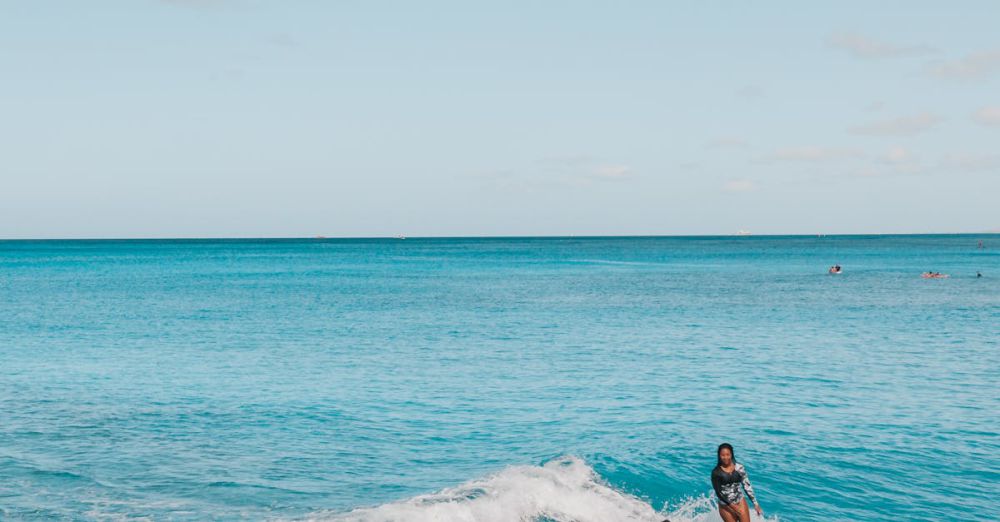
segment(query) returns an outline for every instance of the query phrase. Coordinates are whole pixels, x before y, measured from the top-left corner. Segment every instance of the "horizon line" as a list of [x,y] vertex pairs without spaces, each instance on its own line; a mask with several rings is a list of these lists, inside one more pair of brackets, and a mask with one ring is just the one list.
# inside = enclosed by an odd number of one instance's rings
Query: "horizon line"
[[785,237],[792,238],[811,238],[861,236],[879,237],[894,236],[953,236],[1000,235],[1000,230],[976,232],[926,232],[880,233],[778,234],[656,234],[615,234],[607,235],[573,234],[551,235],[449,235],[410,236],[402,235],[370,236],[325,236],[321,235],[305,236],[175,236],[153,237],[60,237],[38,238],[0,238],[1,242],[28,241],[199,241],[224,240],[244,241],[265,240],[313,240],[317,241],[328,240],[395,240],[418,239],[589,239],[616,238],[626,239],[653,238],[737,238],[741,239]]

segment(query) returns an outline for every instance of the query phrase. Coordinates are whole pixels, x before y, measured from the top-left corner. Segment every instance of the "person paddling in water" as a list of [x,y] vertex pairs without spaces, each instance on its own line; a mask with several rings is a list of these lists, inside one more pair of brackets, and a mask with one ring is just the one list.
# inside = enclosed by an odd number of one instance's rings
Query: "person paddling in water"
[[712,486],[717,496],[720,515],[725,522],[750,522],[750,514],[749,507],[740,489],[741,484],[752,502],[758,515],[763,516],[763,513],[755,498],[753,489],[744,466],[736,462],[732,445],[724,443],[717,448],[717,465],[711,473]]

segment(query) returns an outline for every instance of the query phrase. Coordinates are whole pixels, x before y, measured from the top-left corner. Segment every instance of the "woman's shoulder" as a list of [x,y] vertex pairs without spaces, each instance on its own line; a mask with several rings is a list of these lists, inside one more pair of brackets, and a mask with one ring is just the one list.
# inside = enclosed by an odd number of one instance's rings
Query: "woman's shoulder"
[[742,474],[745,474],[746,472],[745,468],[742,464],[737,462],[738,463],[734,463],[734,472]]

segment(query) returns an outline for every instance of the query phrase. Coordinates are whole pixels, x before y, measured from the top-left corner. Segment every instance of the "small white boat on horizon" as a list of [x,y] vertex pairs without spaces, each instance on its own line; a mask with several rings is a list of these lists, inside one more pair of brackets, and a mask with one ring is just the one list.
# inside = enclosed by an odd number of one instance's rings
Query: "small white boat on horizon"
[[740,229],[734,234],[737,236],[748,236],[752,235],[750,231],[742,229]]

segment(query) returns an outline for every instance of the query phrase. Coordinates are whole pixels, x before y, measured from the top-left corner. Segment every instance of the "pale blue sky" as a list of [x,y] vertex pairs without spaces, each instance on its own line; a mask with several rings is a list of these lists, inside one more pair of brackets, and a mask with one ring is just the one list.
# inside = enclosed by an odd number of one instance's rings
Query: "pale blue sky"
[[1000,229],[1000,5],[996,2],[689,2],[440,2],[200,0],[0,1],[0,238],[538,235],[779,233],[978,232]]

